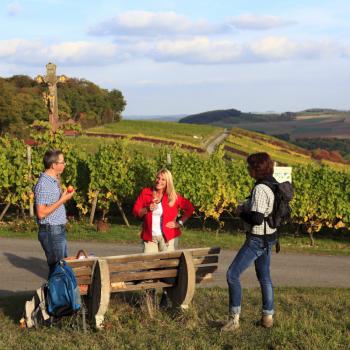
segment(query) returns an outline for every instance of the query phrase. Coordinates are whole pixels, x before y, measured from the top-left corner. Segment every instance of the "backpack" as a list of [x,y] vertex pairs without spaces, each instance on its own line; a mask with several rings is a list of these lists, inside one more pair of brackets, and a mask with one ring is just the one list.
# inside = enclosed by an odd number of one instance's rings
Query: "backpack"
[[266,221],[271,228],[278,228],[290,218],[291,212],[290,202],[293,198],[294,192],[293,187],[289,181],[286,181],[281,183],[275,182],[262,181],[258,184],[263,184],[267,186],[271,189],[274,194],[274,200],[273,209],[266,219]]
[[37,289],[32,299],[26,302],[25,305],[24,313],[23,317],[20,322],[22,328],[23,327],[32,328],[32,327],[39,328],[43,325],[50,323],[50,317],[47,312],[46,307],[46,302],[47,284],[44,285]]
[[62,261],[58,262],[49,277],[47,284],[47,310],[50,315],[58,317],[70,315],[79,311],[81,304],[81,299],[78,285],[72,269],[63,259]]
[[[274,195],[274,200],[273,209],[271,213],[265,218],[265,223],[267,222],[270,228],[278,228],[290,218],[291,212],[290,202],[293,198],[294,194],[294,190],[292,184],[288,181],[280,183],[263,180],[258,182],[257,184],[263,184],[269,187],[272,191]],[[280,251],[279,233],[277,229],[276,254]]]

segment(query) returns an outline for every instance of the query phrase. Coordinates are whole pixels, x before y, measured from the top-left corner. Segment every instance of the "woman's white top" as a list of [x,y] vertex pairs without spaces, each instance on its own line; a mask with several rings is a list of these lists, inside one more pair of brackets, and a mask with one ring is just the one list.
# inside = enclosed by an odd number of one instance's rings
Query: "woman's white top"
[[156,207],[152,212],[152,236],[162,236],[161,223],[162,216],[163,214],[163,210],[161,202],[157,204],[156,203]]

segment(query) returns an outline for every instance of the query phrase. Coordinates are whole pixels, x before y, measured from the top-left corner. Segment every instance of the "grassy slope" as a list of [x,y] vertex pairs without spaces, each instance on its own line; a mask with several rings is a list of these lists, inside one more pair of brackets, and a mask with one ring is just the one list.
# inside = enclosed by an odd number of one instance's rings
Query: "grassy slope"
[[222,129],[214,126],[204,125],[199,125],[181,124],[173,122],[147,121],[123,120],[123,121],[89,129],[87,131],[92,132],[129,135],[132,136],[139,136],[162,139],[165,140],[171,140],[182,143],[197,146],[203,146],[206,142],[217,134],[222,131]]
[[[107,138],[88,136],[80,136],[72,138],[72,137],[67,138],[68,143],[69,143],[85,154],[94,153],[98,150],[99,146],[107,144],[111,144],[117,140],[112,138]],[[130,149],[140,152],[144,155],[151,158],[156,154],[158,154],[158,149],[162,146],[148,142],[137,141],[133,141],[129,140],[128,143]]]
[[260,317],[261,300],[260,289],[244,290],[243,295],[241,328],[236,332],[220,333],[220,328],[226,320],[228,297],[226,289],[214,289],[197,289],[191,306],[186,312],[162,311],[158,310],[148,311],[143,293],[122,294],[116,295],[112,298],[105,322],[105,329],[97,333],[90,329],[86,334],[69,326],[67,322],[60,327],[44,328],[37,330],[19,330],[18,323],[26,297],[14,296],[0,299],[0,349],[90,349],[201,349],[205,350],[234,349],[279,349],[284,350],[309,349],[326,350],[349,349],[350,339],[350,289],[294,288],[275,288],[275,306],[276,310],[275,325],[272,329],[264,329],[255,323]]
[[[224,143],[228,146],[249,154],[250,153],[264,151],[270,154],[275,161],[279,163],[291,165],[301,165],[312,164],[319,167],[319,162],[313,159],[308,155],[306,150],[286,142],[270,136],[237,128],[233,128],[230,135]],[[325,161],[324,163],[335,169],[340,170],[350,171],[350,165]],[[235,155],[235,157],[244,158],[244,156]]]

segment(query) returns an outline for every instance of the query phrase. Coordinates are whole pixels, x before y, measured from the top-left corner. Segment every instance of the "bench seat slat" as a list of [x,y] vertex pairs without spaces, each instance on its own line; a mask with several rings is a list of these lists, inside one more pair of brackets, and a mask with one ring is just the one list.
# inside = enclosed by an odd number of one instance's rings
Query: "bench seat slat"
[[219,259],[218,255],[214,255],[210,256],[206,256],[198,258],[193,258],[193,261],[195,266],[205,264],[213,264],[218,263],[218,259]]
[[113,282],[111,285],[111,292],[122,292],[133,291],[151,289],[164,288],[171,287],[174,285],[169,283],[161,282],[154,282],[152,283],[128,284],[120,285],[113,286]]
[[81,276],[91,276],[92,272],[92,271],[91,267],[82,267],[80,268],[74,268],[73,271],[76,277]]
[[164,252],[153,254],[137,254],[125,255],[109,257],[103,259],[107,260],[108,264],[120,263],[124,263],[140,261],[150,261],[155,260],[172,259],[181,257],[182,251],[174,251],[172,252]]
[[91,284],[91,277],[89,276],[81,276],[76,278],[78,284]]
[[109,265],[109,271],[112,272],[120,272],[136,270],[151,269],[161,268],[174,267],[178,267],[179,263],[179,259],[164,259],[166,260],[161,260],[142,262],[134,262],[119,264],[114,263]]
[[111,274],[110,281],[113,282],[124,282],[136,280],[142,280],[146,279],[147,280],[161,278],[176,277],[179,270],[175,269],[166,269],[164,270],[145,271],[139,272],[124,272],[115,274]]
[[78,259],[70,260],[66,261],[69,266],[73,268],[78,267],[93,267],[95,264],[97,260],[97,258],[88,258],[86,259]]

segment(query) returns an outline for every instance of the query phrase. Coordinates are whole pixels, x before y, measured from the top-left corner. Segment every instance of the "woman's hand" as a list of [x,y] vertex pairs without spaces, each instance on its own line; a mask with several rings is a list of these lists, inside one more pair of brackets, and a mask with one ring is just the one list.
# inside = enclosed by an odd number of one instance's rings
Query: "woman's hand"
[[171,221],[167,223],[166,226],[168,228],[180,228],[180,226],[178,222],[174,221]]
[[156,209],[157,205],[157,203],[153,202],[149,205],[149,210],[152,211]]

